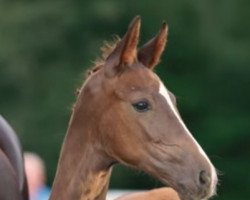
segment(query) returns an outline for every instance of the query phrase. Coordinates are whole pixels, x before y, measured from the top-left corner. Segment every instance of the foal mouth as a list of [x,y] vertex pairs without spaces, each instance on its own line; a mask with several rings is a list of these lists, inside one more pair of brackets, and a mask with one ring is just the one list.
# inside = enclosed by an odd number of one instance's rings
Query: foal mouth
[[176,182],[168,176],[168,177],[161,178],[163,177],[163,175],[160,179],[161,182],[173,188],[178,194],[181,200],[207,200],[214,196],[215,194],[213,185],[212,185],[210,181],[209,183],[202,185],[197,185],[196,183],[188,184],[189,183]]
[[197,191],[194,191],[196,192],[190,190],[185,186],[181,184],[178,184],[178,187],[176,189],[181,200],[206,200],[210,199],[213,195],[214,194],[209,191],[211,191],[210,188],[202,189],[197,189]]

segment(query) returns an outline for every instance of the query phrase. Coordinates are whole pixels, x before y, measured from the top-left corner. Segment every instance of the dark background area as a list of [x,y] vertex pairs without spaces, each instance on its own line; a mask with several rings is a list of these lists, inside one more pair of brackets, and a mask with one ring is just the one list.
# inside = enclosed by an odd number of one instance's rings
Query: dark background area
[[[207,153],[220,172],[220,185],[218,189],[218,196],[214,199],[227,200],[249,200],[250,170],[250,111],[249,107],[250,97],[250,11],[250,1],[244,0],[181,0],[171,1],[166,0],[156,1],[142,0],[132,1],[98,0],[94,1],[64,0],[44,1],[30,0],[0,0],[0,113],[7,119],[17,132],[25,151],[35,151],[45,159],[48,170],[48,184],[52,184],[61,145],[64,137],[71,112],[71,106],[75,100],[74,90],[82,83],[84,72],[100,54],[99,49],[102,45],[104,40],[111,40],[113,35],[117,34],[123,36],[131,19],[138,14],[142,17],[141,45],[157,33],[162,21],[166,20],[169,25],[169,34],[167,48],[156,71],[170,90],[176,94],[179,108],[185,122],[195,137]],[[143,173],[122,167],[115,167],[111,182],[111,188],[147,189],[160,186],[160,183]]]

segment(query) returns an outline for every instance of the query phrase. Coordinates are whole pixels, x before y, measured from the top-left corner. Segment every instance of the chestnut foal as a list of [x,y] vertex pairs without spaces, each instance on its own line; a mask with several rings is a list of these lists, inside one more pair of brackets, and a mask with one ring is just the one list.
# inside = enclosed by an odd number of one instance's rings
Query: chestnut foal
[[50,200],[105,200],[112,168],[115,164],[119,163],[145,171],[176,190],[181,199],[188,200],[206,199],[214,194],[217,182],[217,177],[215,169],[202,149],[187,129],[178,112],[173,94],[166,88],[160,79],[153,71],[154,67],[158,64],[166,42],[167,32],[167,27],[164,22],[158,35],[138,50],[137,46],[140,28],[140,17],[135,17],[131,23],[126,34],[116,45],[112,52],[100,63],[93,69],[80,89],[69,124],[68,131],[63,144],[56,174],[52,189]]

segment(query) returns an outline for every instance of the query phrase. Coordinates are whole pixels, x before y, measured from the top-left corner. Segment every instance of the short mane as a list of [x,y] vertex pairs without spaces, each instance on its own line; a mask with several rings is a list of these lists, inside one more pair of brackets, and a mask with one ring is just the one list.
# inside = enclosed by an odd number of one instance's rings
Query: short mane
[[112,41],[104,41],[103,43],[103,47],[102,45],[100,49],[101,51],[101,56],[96,59],[93,63],[94,63],[94,66],[87,70],[86,73],[86,77],[88,77],[99,70],[100,69],[101,69],[107,58],[115,48],[116,47],[118,42],[121,40],[119,36],[115,35]]
[[[86,70],[85,74],[85,78],[84,80],[90,76],[94,73],[98,71],[102,68],[105,62],[105,61],[111,53],[115,48],[120,41],[121,40],[119,36],[115,35],[111,41],[104,41],[103,44],[100,49],[101,53],[101,56],[96,58],[94,62],[93,60],[93,64],[94,64],[90,69]],[[75,94],[77,97],[80,91],[80,88],[77,88],[75,92]],[[76,104],[73,104],[72,109],[73,110],[75,105]]]

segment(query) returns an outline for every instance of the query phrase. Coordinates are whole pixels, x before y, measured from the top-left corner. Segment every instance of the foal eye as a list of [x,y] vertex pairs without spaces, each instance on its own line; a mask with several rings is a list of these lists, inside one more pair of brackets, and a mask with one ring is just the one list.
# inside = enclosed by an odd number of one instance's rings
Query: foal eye
[[144,100],[137,102],[132,104],[132,105],[136,111],[140,112],[144,112],[149,110],[150,109],[150,105],[148,101]]

